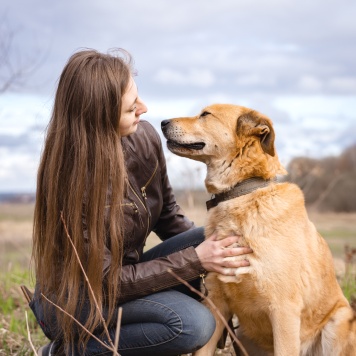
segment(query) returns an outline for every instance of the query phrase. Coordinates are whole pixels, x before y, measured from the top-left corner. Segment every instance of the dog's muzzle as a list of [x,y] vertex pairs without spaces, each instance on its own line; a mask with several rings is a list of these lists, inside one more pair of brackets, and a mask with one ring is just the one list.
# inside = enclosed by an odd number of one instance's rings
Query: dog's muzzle
[[182,148],[190,150],[200,150],[204,148],[206,143],[202,142],[197,142],[185,143],[179,142],[173,139],[172,134],[170,131],[171,127],[171,120],[167,119],[169,120],[163,120],[161,123],[161,128],[164,135],[167,140],[167,144],[168,148],[172,149],[177,148]]

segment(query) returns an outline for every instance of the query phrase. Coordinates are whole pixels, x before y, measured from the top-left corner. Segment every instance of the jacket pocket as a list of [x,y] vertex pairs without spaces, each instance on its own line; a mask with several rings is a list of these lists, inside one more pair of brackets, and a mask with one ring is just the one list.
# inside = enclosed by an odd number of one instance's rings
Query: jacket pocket
[[129,200],[125,200],[124,207],[124,264],[131,263],[137,263],[139,259],[139,255],[137,251],[136,231],[136,230],[140,228],[136,224],[142,224],[142,218],[139,210],[135,202]]

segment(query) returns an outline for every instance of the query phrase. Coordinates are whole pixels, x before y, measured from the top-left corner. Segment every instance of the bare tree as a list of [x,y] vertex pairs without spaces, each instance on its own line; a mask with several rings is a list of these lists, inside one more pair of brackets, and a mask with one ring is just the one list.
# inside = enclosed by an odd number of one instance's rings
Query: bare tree
[[353,144],[342,152],[340,156],[336,157],[327,157],[320,159],[313,159],[305,157],[298,157],[293,159],[288,166],[289,175],[286,179],[298,185],[303,191],[307,205],[321,211],[351,212],[356,210],[356,144]]
[[0,94],[1,94],[9,90],[14,90],[22,88],[28,80],[31,75],[37,70],[42,60],[40,56],[31,56],[23,51],[22,48],[18,48],[15,43],[15,40],[20,30],[13,29],[9,24],[6,15],[0,18]]

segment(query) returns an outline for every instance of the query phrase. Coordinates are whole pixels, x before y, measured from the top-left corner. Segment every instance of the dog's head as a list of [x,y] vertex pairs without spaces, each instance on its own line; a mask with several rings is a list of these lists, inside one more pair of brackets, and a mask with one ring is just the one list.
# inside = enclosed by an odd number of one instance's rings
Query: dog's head
[[169,150],[178,155],[207,163],[208,173],[207,179],[217,175],[221,181],[227,176],[228,185],[233,185],[242,180],[253,176],[257,176],[269,179],[278,173],[282,174],[286,173],[278,160],[274,146],[275,135],[271,120],[265,116],[253,110],[240,106],[225,104],[216,104],[204,108],[199,115],[192,117],[183,117],[162,121],[161,125]]
[[204,108],[200,114],[194,117],[188,117],[176,118],[162,121],[161,125],[163,133],[167,140],[167,146],[175,154],[204,162],[211,157],[220,156],[223,151],[233,152],[238,146],[243,147],[246,141],[254,141],[259,142],[263,151],[271,156],[275,156],[274,140],[275,136],[271,120],[255,111],[239,106],[224,104],[216,104]]

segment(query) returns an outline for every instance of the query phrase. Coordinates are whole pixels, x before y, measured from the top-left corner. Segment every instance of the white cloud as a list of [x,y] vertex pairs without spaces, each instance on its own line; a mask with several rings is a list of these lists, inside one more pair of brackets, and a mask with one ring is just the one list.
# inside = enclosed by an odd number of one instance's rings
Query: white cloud
[[7,93],[0,95],[0,133],[17,134],[25,133],[30,126],[42,126],[46,125],[49,119],[50,115],[52,102],[49,97],[32,94],[27,94],[21,95],[14,93]]
[[314,115],[325,117],[325,121],[335,126],[335,118],[340,117],[344,118],[341,122],[337,122],[336,126],[341,125],[346,125],[349,123],[356,121],[356,102],[354,96],[328,95],[323,96],[321,95],[286,95],[282,96],[276,96],[273,102],[273,105],[281,110],[287,111],[295,122],[299,121],[300,117]]
[[35,191],[37,169],[39,162],[39,155],[33,155],[32,152],[14,152],[5,148],[0,148],[0,158],[1,162],[0,169],[0,192],[31,192]]
[[338,77],[330,79],[327,83],[328,88],[332,91],[334,91],[344,93],[348,93],[352,92],[356,94],[356,77]]
[[267,87],[265,86],[273,87],[276,83],[276,78],[267,74],[268,75],[262,75],[255,73],[251,73],[253,74],[243,75],[237,76],[235,82],[237,86],[246,87],[253,87],[260,86]]
[[215,80],[212,72],[206,69],[189,68],[185,71],[168,68],[159,69],[154,78],[157,82],[174,86],[177,85],[189,85],[195,87],[208,87],[212,86]]
[[142,115],[141,118],[149,121],[156,120],[161,120],[176,117],[193,115],[196,102],[194,99],[180,99],[172,100],[174,99],[160,100],[147,98],[142,98],[148,108],[147,114]]
[[320,80],[314,76],[307,75],[303,75],[299,80],[298,83],[299,88],[303,91],[310,92],[317,92],[321,89],[323,88],[323,84],[321,80]]

